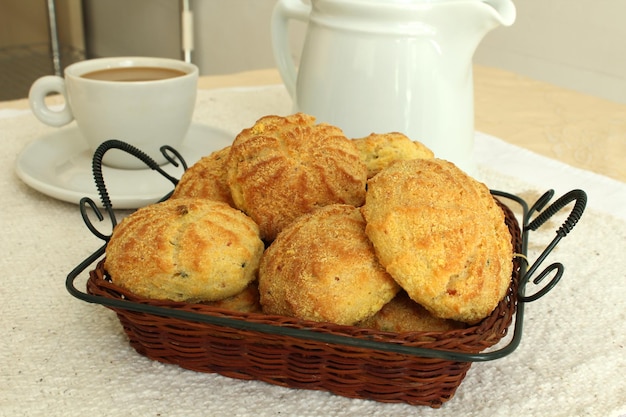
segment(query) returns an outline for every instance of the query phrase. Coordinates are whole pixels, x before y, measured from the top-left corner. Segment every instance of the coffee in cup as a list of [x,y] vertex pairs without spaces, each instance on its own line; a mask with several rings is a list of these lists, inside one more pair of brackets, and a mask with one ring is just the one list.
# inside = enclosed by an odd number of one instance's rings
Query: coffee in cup
[[84,78],[105,81],[125,81],[129,82],[148,81],[153,81],[178,77],[187,74],[183,71],[174,69],[157,67],[127,67],[125,68],[108,68],[87,73],[81,76]]
[[[45,76],[37,80],[30,89],[29,100],[32,111],[39,120],[51,126],[63,126],[75,120],[82,135],[93,152],[103,142],[110,139],[117,139],[128,143],[140,149],[160,164],[167,162],[159,150],[164,144],[177,148],[182,144],[191,123],[196,98],[198,69],[195,65],[174,59],[142,57],[115,57],[87,60],[72,64],[65,69],[63,78],[56,76]],[[103,164],[116,168],[127,169],[145,168],[143,162],[122,151],[114,149],[106,153]],[[60,93],[65,99],[65,106],[59,110],[49,108],[45,101],[46,95]]]

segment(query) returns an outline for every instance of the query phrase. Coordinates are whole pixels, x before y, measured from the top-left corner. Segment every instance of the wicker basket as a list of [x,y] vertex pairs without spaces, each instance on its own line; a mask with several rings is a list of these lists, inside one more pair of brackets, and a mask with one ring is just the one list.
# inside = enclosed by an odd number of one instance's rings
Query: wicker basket
[[[490,315],[478,324],[464,329],[440,332],[389,333],[355,327],[304,321],[293,318],[252,313],[237,313],[205,305],[153,300],[141,298],[111,283],[103,268],[103,259],[90,274],[86,287],[89,294],[110,299],[129,301],[140,306],[167,307],[167,311],[188,312],[192,320],[139,308],[129,309],[107,305],[116,312],[132,346],[141,354],[158,361],[197,371],[215,373],[234,378],[258,380],[286,387],[327,391],[347,397],[389,402],[400,402],[437,408],[452,398],[473,362],[468,361],[456,361],[368,347],[368,342],[381,342],[390,347],[403,346],[464,353],[478,353],[498,343],[506,334],[516,310],[520,268],[518,260],[514,259],[513,275],[507,295]],[[503,208],[516,252],[521,252],[521,233],[516,218],[509,208],[500,203]],[[232,326],[193,320],[193,316],[226,318],[246,326]],[[267,332],[267,328],[306,330],[312,337],[301,337],[287,331]],[[336,337],[349,343],[332,343],[321,336]]]

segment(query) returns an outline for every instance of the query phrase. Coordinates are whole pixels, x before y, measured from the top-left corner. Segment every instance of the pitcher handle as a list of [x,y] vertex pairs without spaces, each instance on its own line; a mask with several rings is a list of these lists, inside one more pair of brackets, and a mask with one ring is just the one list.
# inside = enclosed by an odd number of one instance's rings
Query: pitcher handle
[[312,6],[303,2],[303,0],[279,0],[274,7],[271,21],[272,45],[275,61],[280,74],[288,92],[293,100],[295,97],[297,73],[295,64],[289,52],[289,45],[288,26],[289,20],[293,19],[308,22]]

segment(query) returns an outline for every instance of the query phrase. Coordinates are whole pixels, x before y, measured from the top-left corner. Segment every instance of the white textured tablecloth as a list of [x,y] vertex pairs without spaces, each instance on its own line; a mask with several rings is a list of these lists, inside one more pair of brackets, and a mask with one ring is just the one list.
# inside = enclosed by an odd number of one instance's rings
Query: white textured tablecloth
[[[564,278],[550,294],[526,307],[524,333],[520,347],[511,355],[495,361],[474,364],[454,397],[440,409],[349,399],[323,392],[282,388],[255,381],[242,381],[184,370],[176,366],[157,363],[137,354],[129,345],[116,316],[106,308],[76,300],[65,291],[64,283],[67,273],[101,244],[83,225],[77,206],[50,198],[24,185],[14,173],[15,158],[26,143],[54,129],[42,125],[27,111],[0,111],[0,205],[2,238],[0,242],[0,285],[2,334],[0,338],[0,416],[223,416],[407,416],[626,416],[626,233],[626,184],[548,160],[487,135],[477,134],[476,146],[480,178],[492,188],[514,192],[532,201],[551,187],[559,194],[580,187],[589,193],[589,206],[578,226],[557,247],[547,262],[560,261],[566,266]],[[236,133],[266,113],[288,114],[292,106],[282,86],[258,88],[200,91],[194,120]],[[531,236],[530,256],[550,241],[560,223],[554,222]]]

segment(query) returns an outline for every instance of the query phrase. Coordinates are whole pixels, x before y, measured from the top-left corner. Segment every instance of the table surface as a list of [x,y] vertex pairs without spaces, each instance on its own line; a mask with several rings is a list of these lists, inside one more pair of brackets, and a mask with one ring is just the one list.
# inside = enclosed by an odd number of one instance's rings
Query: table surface
[[[626,106],[592,97],[491,68],[475,67],[476,128],[479,132],[476,142],[480,172],[488,186],[517,193],[531,202],[549,188],[565,191],[577,186],[586,190],[590,198],[585,216],[549,258],[567,265],[564,278],[546,297],[526,307],[522,344],[513,354],[497,361],[474,364],[452,400],[438,410],[349,399],[322,392],[281,388],[256,381],[241,381],[210,374],[198,373],[148,360],[131,349],[115,315],[107,309],[79,301],[69,295],[62,284],[69,271],[103,243],[87,231],[74,204],[53,199],[26,186],[15,174],[15,158],[28,143],[57,130],[39,123],[28,110],[27,100],[0,103],[0,138],[6,149],[0,156],[0,226],[4,232],[0,247],[2,337],[0,341],[0,377],[0,415],[75,416],[190,416],[219,415],[246,416],[384,416],[388,415],[457,416],[507,416],[514,415],[626,417],[626,296],[626,259],[622,253],[626,242]],[[196,121],[233,133],[267,112],[288,112],[292,105],[275,69],[200,78]],[[553,237],[560,223],[551,221],[533,235],[528,256],[532,260]]]

